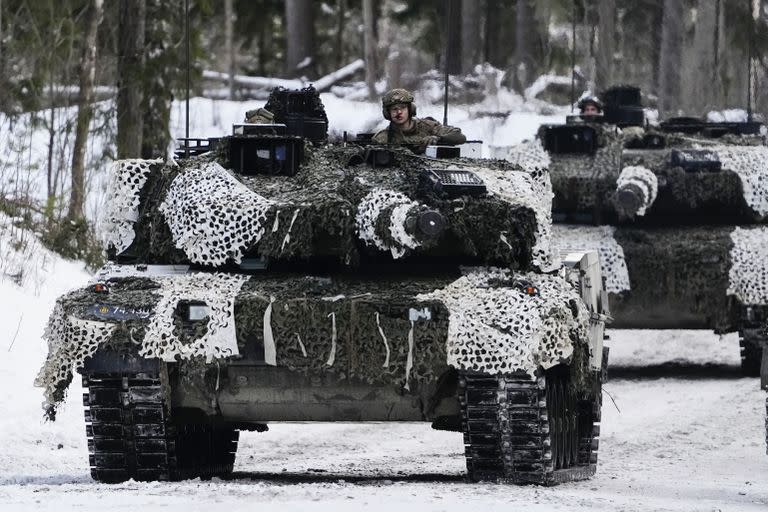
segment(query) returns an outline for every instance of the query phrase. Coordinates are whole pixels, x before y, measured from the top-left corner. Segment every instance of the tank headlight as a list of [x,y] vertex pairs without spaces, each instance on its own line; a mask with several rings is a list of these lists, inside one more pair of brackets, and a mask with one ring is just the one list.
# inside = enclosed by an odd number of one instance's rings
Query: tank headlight
[[202,304],[190,304],[188,307],[188,311],[187,320],[192,321],[199,321],[206,320],[209,316],[209,306]]

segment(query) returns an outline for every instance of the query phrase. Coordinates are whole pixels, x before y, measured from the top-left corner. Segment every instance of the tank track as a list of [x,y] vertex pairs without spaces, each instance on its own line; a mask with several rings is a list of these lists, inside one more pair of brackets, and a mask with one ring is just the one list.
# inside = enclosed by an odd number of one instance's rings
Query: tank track
[[577,399],[567,381],[567,371],[551,372],[536,381],[525,374],[493,376],[483,374],[463,373],[459,380],[459,394],[462,413],[462,426],[469,479],[473,481],[491,481],[521,484],[535,484],[550,485],[589,478],[596,470],[598,444],[600,404]]
[[141,374],[133,376],[101,376],[91,375],[83,377],[86,430],[92,479],[101,482],[114,483],[132,479],[141,481],[178,480],[199,477],[203,479],[231,474],[233,468],[239,433],[235,430],[210,423],[174,424],[165,400],[164,386],[159,376]]

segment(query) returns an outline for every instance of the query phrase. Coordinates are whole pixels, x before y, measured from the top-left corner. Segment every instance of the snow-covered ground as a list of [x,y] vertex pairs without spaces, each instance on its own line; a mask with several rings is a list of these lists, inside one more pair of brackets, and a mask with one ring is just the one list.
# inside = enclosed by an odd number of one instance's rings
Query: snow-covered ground
[[[625,367],[658,366],[642,379],[616,378],[605,385],[599,472],[592,480],[547,488],[465,483],[462,439],[460,434],[432,431],[428,424],[273,424],[267,433],[243,433],[233,480],[208,482],[96,484],[89,478],[80,384],[72,385],[67,403],[54,424],[42,421],[42,392],[31,384],[47,352],[41,334],[56,295],[87,282],[88,276],[80,264],[63,261],[38,247],[47,264],[22,288],[9,279],[0,280],[0,353],[0,435],[4,441],[0,456],[0,510],[102,510],[231,510],[242,506],[268,510],[421,510],[514,510],[518,506],[530,511],[645,510],[758,511],[768,506],[768,459],[764,439],[765,398],[756,379],[738,378],[738,342],[734,334],[721,338],[703,331],[611,331],[612,363]],[[709,377],[705,366],[694,377],[680,378],[661,364],[672,361],[683,365],[715,365]]]

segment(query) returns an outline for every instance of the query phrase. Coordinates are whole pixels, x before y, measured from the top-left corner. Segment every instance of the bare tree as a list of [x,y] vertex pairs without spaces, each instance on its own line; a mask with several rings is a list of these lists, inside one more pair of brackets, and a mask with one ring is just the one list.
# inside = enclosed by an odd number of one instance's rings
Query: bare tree
[[314,58],[314,26],[312,12],[312,0],[285,0],[286,36],[286,75],[295,76],[301,73],[299,66],[309,63],[305,60]]
[[227,69],[229,76],[229,99],[234,99],[235,93],[235,84],[234,80],[236,65],[233,30],[235,21],[235,16],[233,6],[233,0],[225,0],[225,46]]
[[103,10],[103,0],[92,0],[89,9],[79,76],[80,93],[78,103],[78,109],[75,140],[73,149],[71,179],[71,192],[69,205],[68,218],[72,220],[79,220],[83,218],[84,200],[84,182],[85,156],[90,122],[92,115],[93,87],[94,87],[97,49],[97,31],[102,18]]
[[716,0],[698,0],[697,5],[693,49],[693,70],[691,84],[691,94],[685,94],[686,109],[690,112],[701,112],[713,108],[713,99],[719,96],[716,87],[718,74],[715,65],[717,49],[716,44],[718,6]]
[[145,56],[143,84],[142,121],[142,158],[154,158],[166,156],[171,141],[170,126],[170,115],[174,89],[184,82],[185,70],[179,66],[179,52],[183,39],[183,13],[167,0],[146,0],[147,11],[146,16],[144,52]]
[[447,0],[441,4],[444,6],[444,21],[443,25],[445,31],[443,39],[443,48],[446,48],[445,38],[448,38],[447,50],[448,54],[443,56],[447,61],[448,72],[452,74],[458,74],[462,72],[462,39],[461,35],[462,25],[462,0]]
[[137,158],[141,156],[143,130],[142,125],[142,112],[141,108],[143,95],[144,57],[146,6],[146,0],[120,0],[119,8],[118,39],[118,82],[117,105],[117,158]]
[[596,65],[595,84],[598,91],[603,90],[611,85],[613,81],[613,58],[615,50],[615,32],[616,0],[598,0],[598,15],[599,19],[598,32],[598,43],[596,51]]
[[480,52],[480,3],[476,1],[463,0],[461,7],[462,64],[462,74],[470,73],[479,60]]
[[675,112],[679,104],[682,60],[684,4],[678,0],[664,0],[662,23],[662,34],[659,64],[659,110],[663,115]]
[[368,90],[369,99],[373,100],[376,96],[375,84],[376,76],[376,61],[375,57],[376,49],[376,44],[374,28],[375,22],[374,17],[373,0],[363,0],[363,19],[364,41],[364,50],[366,66],[365,71],[365,78]]
[[335,64],[336,69],[341,68],[344,62],[344,39],[343,41],[344,30],[346,23],[346,0],[337,0],[337,20],[336,33],[335,50],[334,52],[336,57]]
[[534,80],[537,69],[537,53],[536,48],[539,36],[535,14],[535,0],[517,0],[515,49],[513,75],[512,82],[516,90],[522,92]]

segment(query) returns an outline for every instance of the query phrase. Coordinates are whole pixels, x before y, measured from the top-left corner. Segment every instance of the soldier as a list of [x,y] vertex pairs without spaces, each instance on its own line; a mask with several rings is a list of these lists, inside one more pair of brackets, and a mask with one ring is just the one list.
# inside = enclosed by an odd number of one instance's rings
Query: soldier
[[382,144],[400,144],[413,145],[419,153],[423,153],[427,145],[439,144],[456,145],[466,142],[466,137],[459,128],[443,125],[431,117],[422,118],[415,118],[416,108],[413,95],[405,89],[391,89],[382,98],[382,111],[384,118],[390,121],[389,127],[374,134],[373,141]]
[[603,115],[603,108],[602,104],[598,98],[594,96],[588,96],[581,99],[578,103],[578,107],[582,115],[596,116],[597,115]]
[[246,112],[245,117],[245,123],[258,124],[270,124],[274,123],[274,114],[265,108],[264,107],[252,110]]

